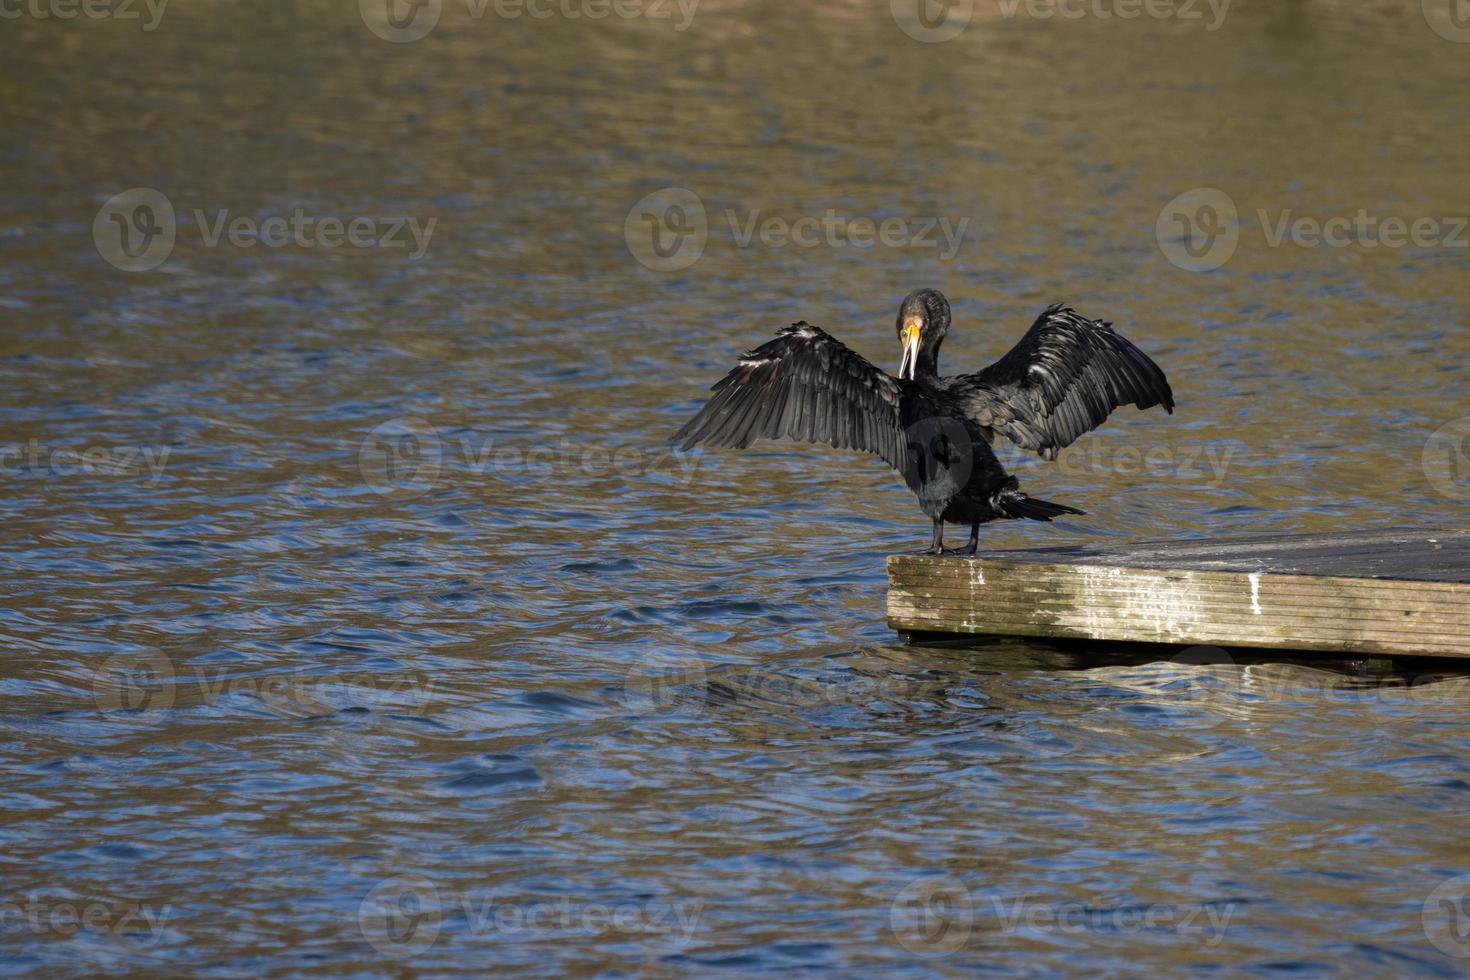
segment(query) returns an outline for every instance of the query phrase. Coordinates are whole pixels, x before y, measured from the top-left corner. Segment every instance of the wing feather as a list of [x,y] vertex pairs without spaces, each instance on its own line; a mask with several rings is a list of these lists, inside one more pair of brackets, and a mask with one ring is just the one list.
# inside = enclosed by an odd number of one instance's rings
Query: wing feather
[[903,465],[903,437],[900,419],[901,384],[818,327],[802,322],[781,330],[775,338],[750,352],[713,388],[714,394],[700,411],[674,434],[673,441],[686,451],[698,443],[744,448],[759,438],[783,438],[828,444],[840,449],[858,449],[879,455],[897,469]]
[[1162,370],[1145,354],[1105,322],[1090,320],[1057,303],[1042,313],[1018,344],[998,361],[983,371],[957,379],[966,396],[968,413],[981,424],[1001,432],[1017,444],[1050,459],[1083,434],[1097,427],[1119,406],[1132,404],[1143,410],[1160,404],[1171,414],[1174,407],[1173,393]]

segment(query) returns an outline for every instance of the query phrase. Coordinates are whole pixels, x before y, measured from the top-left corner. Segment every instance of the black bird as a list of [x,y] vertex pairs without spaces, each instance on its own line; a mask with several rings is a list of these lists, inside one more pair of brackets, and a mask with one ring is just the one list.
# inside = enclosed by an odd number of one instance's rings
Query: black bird
[[980,524],[1002,518],[1043,520],[1084,511],[1027,496],[997,460],[990,445],[996,431],[1047,459],[1102,423],[1118,406],[1133,404],[1141,410],[1161,404],[1172,414],[1174,399],[1166,376],[1151,359],[1104,321],[1090,320],[1059,303],[1045,309],[1017,345],[994,364],[974,374],[941,377],[937,357],[951,321],[950,305],[938,290],[922,289],[909,293],[899,308],[896,327],[904,351],[898,377],[890,376],[816,326],[799,321],[747,355],[713,388],[714,396],[672,439],[686,451],[698,443],[745,448],[758,438],[787,438],[876,453],[901,473],[934,525],[930,554],[943,554],[943,523],[970,524],[968,547],[952,553],[975,555]]

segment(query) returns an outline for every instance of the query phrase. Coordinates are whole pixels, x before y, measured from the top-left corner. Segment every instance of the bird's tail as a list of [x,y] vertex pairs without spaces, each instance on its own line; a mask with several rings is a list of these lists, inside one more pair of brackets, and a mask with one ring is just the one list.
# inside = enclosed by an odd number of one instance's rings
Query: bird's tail
[[1082,515],[1086,512],[1076,508],[1030,497],[1018,490],[1010,489],[1002,492],[996,499],[996,503],[1007,517],[1040,521],[1050,521],[1054,518],[1064,514]]

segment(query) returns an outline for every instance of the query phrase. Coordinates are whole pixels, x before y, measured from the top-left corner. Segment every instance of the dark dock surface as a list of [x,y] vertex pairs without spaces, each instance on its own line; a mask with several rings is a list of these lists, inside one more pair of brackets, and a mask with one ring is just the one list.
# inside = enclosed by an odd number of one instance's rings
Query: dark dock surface
[[899,555],[889,557],[888,623],[893,629],[909,634],[969,634],[1266,648],[1352,654],[1470,657],[1470,532],[1415,529],[1096,545],[982,553],[976,558]]

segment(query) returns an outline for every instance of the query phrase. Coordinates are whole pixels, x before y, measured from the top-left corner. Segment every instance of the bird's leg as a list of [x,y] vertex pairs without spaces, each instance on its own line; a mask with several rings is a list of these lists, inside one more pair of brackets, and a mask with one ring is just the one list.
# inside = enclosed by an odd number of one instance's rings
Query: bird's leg
[[977,553],[978,548],[979,522],[972,522],[969,539],[965,548],[953,550],[952,554],[967,557],[974,557]]
[[943,522],[939,519],[933,519],[933,540],[930,548],[919,553],[925,555],[943,555],[943,550],[942,540],[943,532]]

